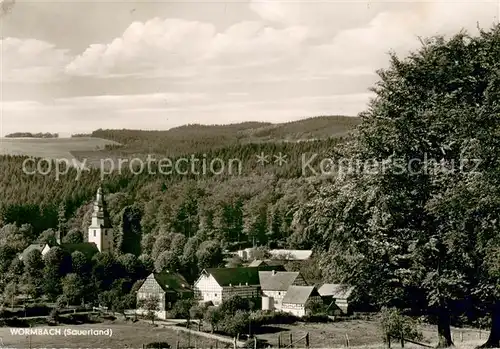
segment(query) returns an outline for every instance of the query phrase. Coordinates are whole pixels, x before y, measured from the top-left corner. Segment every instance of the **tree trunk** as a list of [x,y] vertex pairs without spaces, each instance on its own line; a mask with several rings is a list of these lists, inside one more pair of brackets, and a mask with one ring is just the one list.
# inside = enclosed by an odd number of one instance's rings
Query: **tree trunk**
[[500,302],[492,308],[491,313],[491,318],[492,322],[489,336],[486,342],[477,348],[500,348]]
[[449,311],[444,308],[440,308],[438,314],[438,341],[437,348],[446,348],[454,346],[451,335],[451,330],[450,323],[451,321]]

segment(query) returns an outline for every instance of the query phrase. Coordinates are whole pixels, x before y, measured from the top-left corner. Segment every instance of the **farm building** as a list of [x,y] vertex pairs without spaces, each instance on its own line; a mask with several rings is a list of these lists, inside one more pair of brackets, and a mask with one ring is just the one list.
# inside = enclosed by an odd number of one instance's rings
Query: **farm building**
[[253,248],[245,248],[247,249],[240,250],[235,253],[243,260],[247,260],[250,259]]
[[293,285],[306,286],[306,282],[299,272],[278,272],[274,271],[260,271],[259,275],[261,290],[263,298],[270,298],[267,300],[263,299],[263,310],[281,310],[282,305],[282,301],[289,287]]
[[272,260],[254,260],[247,266],[251,267],[255,267],[272,266],[283,266],[283,262],[282,261]]
[[319,294],[317,290],[314,286],[299,286],[291,285],[287,291],[282,301],[282,311],[290,313],[298,317],[302,317],[308,314],[307,306],[312,302],[317,302],[322,303],[322,299]]
[[273,259],[283,260],[296,261],[302,261],[310,259],[310,258],[312,254],[312,250],[296,250],[278,249],[274,249],[269,251]]
[[[195,297],[199,300],[205,302],[211,302],[215,305],[219,305],[222,301],[231,297],[237,295],[243,298],[257,298],[261,297],[260,288],[259,271],[265,270],[269,271],[279,268],[275,267],[240,267],[238,268],[212,268],[204,270],[194,285]],[[280,271],[285,271],[281,266]]]
[[43,256],[47,253],[48,253],[51,248],[52,247],[48,244],[31,244],[21,253],[17,257],[21,260],[26,260],[27,256],[33,251],[36,250],[40,251],[41,255]]
[[[308,260],[312,254],[312,250],[298,250],[278,249],[268,250],[272,259],[279,260],[286,260],[290,261],[299,260]],[[242,250],[237,251],[236,253],[242,260],[246,261],[252,259],[252,253],[254,249],[252,248],[247,248]]]
[[52,248],[56,247],[60,247],[69,254],[71,254],[76,251],[80,251],[89,259],[93,257],[93,255],[99,252],[96,245],[93,243],[84,242],[86,243],[70,244],[60,243],[52,245],[48,244],[31,244],[21,253],[17,256],[21,260],[25,260],[31,251],[37,250],[40,251],[42,256],[45,256]]
[[[186,299],[193,297],[193,291],[184,277],[180,274],[167,271],[160,273],[152,273],[147,277],[137,292],[137,303],[139,304],[141,300],[147,299],[151,297],[157,297],[159,300],[159,309],[156,314],[160,319],[165,319],[167,310],[170,310],[172,306],[177,300]],[[144,313],[145,309],[138,308],[137,313]]]
[[349,285],[341,284],[323,284],[318,290],[318,292],[323,299],[324,303],[330,308],[328,309],[337,308],[343,313],[349,313],[349,302],[354,289],[354,287]]

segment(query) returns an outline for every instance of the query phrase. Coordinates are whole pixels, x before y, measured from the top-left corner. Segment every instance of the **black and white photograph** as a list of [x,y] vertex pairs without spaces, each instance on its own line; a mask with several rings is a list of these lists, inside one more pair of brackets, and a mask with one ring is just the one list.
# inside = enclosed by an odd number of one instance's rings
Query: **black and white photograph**
[[500,348],[500,0],[0,0],[0,349],[353,349]]

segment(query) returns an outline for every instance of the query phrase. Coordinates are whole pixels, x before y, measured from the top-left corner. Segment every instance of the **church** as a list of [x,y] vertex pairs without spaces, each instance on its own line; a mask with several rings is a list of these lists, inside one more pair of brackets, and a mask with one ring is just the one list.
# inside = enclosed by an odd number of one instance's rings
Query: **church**
[[18,258],[22,260],[27,258],[27,255],[34,250],[39,250],[43,257],[53,247],[58,246],[70,253],[77,251],[84,253],[88,258],[92,258],[93,255],[99,252],[112,252],[114,243],[113,238],[113,232],[103,192],[102,187],[99,187],[94,203],[93,208],[91,223],[88,229],[87,242],[74,244],[62,243],[62,237],[61,232],[57,233],[55,245],[49,244],[32,244],[26,248],[23,252],[19,254]]
[[88,229],[88,243],[95,243],[99,252],[105,252],[112,251],[113,247],[113,232],[108,211],[103,192],[102,187],[99,187],[94,204],[93,209],[91,224]]

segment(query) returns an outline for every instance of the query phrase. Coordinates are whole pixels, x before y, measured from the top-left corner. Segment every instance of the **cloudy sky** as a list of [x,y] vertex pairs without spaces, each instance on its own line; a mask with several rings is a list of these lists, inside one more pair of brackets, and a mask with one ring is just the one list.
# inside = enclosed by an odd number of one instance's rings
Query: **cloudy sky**
[[250,120],[281,122],[319,115],[354,115],[363,110],[370,96],[368,89],[377,79],[374,71],[387,65],[389,49],[404,54],[420,45],[417,36],[454,33],[463,28],[475,34],[477,26],[488,27],[497,22],[500,10],[498,1],[389,1],[279,0],[175,1],[83,0],[17,1],[10,12],[1,18],[1,93],[0,136],[16,131],[47,132],[85,132],[100,128],[164,129],[187,123],[226,123]]

